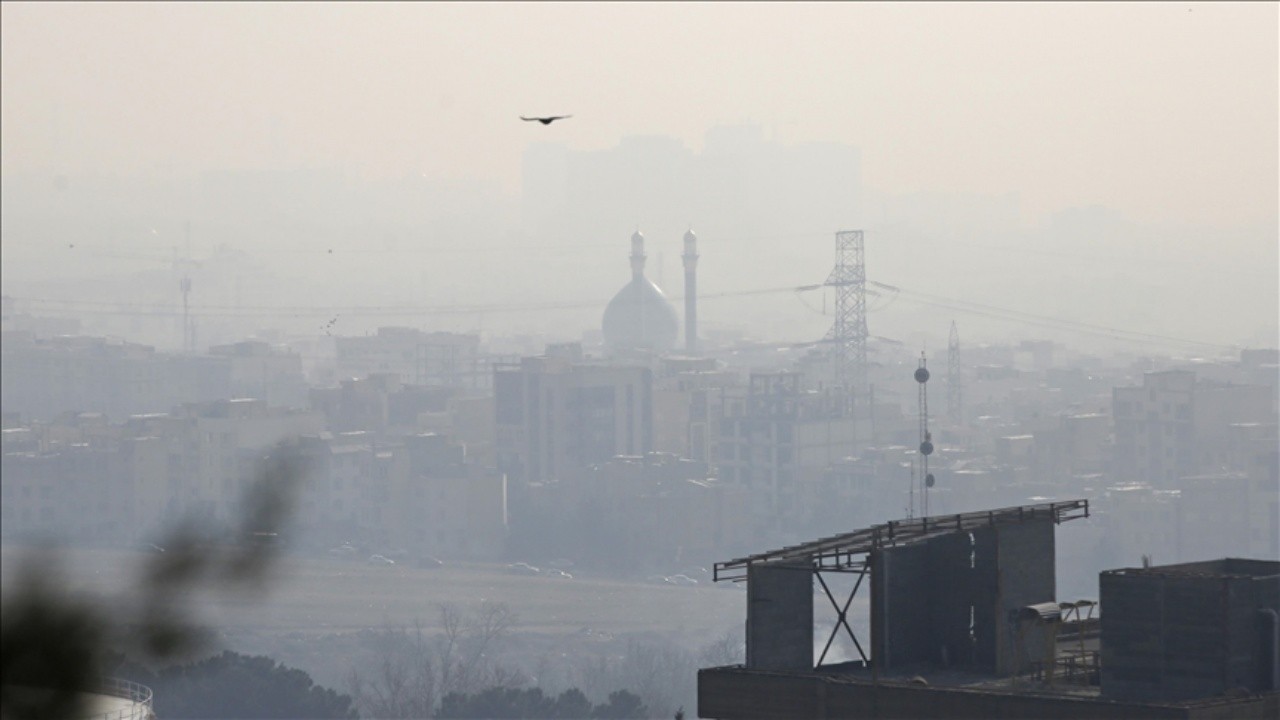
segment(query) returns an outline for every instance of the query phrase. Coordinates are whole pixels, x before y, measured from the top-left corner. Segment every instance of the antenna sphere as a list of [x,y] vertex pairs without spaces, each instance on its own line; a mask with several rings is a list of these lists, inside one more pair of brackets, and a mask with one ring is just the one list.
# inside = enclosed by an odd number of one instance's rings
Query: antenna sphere
[[919,450],[921,454],[926,456],[931,455],[934,449],[933,445],[930,441],[926,440],[920,444]]
[[923,367],[919,367],[914,373],[914,378],[917,382],[922,384],[927,382],[930,377],[929,371]]

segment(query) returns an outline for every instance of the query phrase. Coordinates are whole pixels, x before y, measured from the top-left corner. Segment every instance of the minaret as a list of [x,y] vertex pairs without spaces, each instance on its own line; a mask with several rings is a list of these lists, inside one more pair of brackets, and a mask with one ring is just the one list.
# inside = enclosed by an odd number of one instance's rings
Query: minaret
[[633,276],[633,280],[643,277],[646,260],[646,256],[644,248],[644,237],[637,229],[631,238],[631,242],[632,246],[630,259]]
[[699,257],[696,247],[696,236],[691,229],[684,234],[684,252],[682,256],[685,274],[685,309],[686,353],[691,356],[696,356],[698,352],[697,329],[697,310],[696,271]]

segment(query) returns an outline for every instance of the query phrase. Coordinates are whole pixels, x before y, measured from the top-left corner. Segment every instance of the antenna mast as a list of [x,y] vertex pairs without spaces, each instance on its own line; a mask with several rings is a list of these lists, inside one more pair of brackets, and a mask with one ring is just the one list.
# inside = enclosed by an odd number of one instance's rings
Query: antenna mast
[[923,480],[922,499],[922,516],[929,517],[928,491],[935,483],[935,478],[929,471],[929,457],[934,449],[928,426],[927,384],[930,374],[927,368],[925,355],[922,350],[918,368],[914,373],[914,378],[919,384],[918,403],[920,440],[919,451],[921,458]]

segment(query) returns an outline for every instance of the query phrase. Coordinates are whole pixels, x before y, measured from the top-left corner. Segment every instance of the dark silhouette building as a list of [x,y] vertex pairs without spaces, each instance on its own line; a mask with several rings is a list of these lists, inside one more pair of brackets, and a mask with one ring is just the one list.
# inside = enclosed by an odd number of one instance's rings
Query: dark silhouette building
[[[746,662],[742,665],[701,669],[697,680],[700,718],[1023,718],[1273,718],[1280,712],[1276,678],[1276,599],[1280,592],[1280,562],[1229,560],[1103,573],[1101,601],[1058,602],[1054,590],[1055,525],[1088,515],[1088,501],[1074,500],[945,516],[906,519],[716,564],[715,579],[747,582]],[[836,623],[825,643],[814,635],[814,604],[830,600]],[[850,608],[864,586],[870,597],[867,627],[859,638]],[[851,640],[858,659],[824,663],[839,634]],[[838,572],[856,575],[848,598],[837,597],[827,579]]]

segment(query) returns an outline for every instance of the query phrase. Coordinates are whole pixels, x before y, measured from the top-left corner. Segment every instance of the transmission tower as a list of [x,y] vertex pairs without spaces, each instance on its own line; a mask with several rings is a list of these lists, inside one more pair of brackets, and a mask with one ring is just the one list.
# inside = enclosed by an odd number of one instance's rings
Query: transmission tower
[[954,320],[951,325],[948,347],[947,405],[948,417],[953,423],[960,424],[963,419],[963,383],[961,375],[960,358],[960,345],[957,327]]
[[862,230],[837,231],[835,245],[835,265],[824,284],[835,288],[835,309],[833,325],[826,338],[833,346],[836,385],[850,390],[856,396],[866,392],[867,370],[866,366],[868,330],[866,318],[864,239]]

